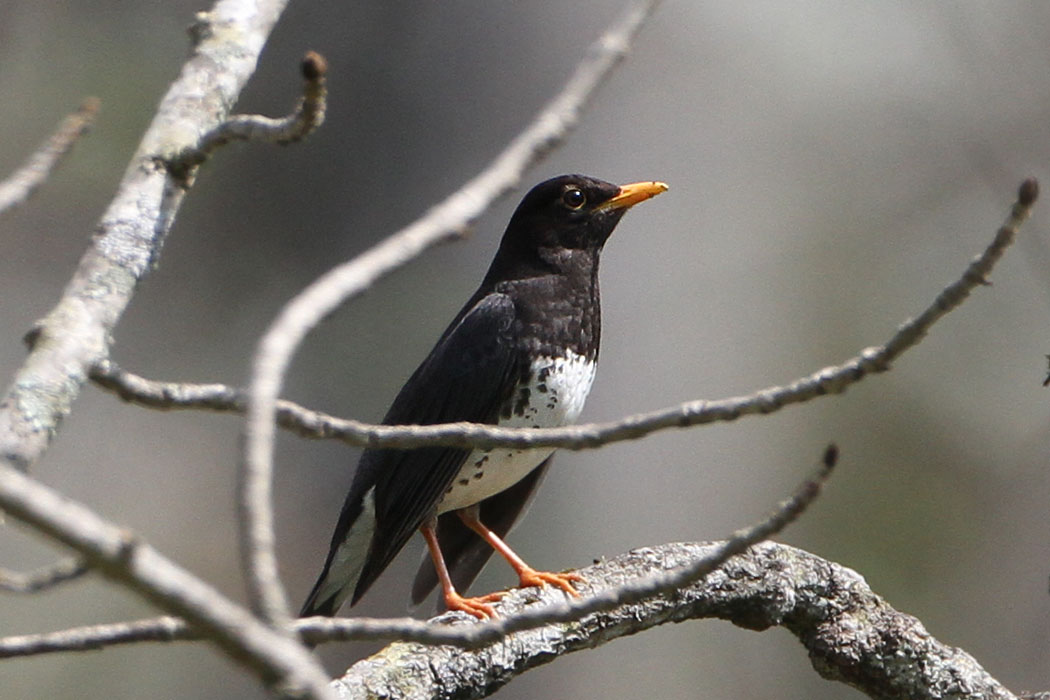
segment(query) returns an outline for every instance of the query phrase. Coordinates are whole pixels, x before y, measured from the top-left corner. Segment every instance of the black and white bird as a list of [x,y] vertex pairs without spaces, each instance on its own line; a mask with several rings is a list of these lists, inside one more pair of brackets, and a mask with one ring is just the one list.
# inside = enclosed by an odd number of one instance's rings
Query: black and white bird
[[[495,257],[483,281],[394,400],[382,423],[422,425],[466,421],[513,427],[557,427],[574,422],[580,414],[595,375],[600,335],[599,258],[604,244],[628,208],[667,190],[661,182],[642,182],[620,186],[582,175],[565,175],[541,183],[527,193],[512,216]],[[416,576],[411,598],[418,603],[440,582],[446,607],[485,617],[495,615],[491,603],[502,593],[468,599],[460,595],[478,574],[494,550],[499,551],[518,574],[521,586],[555,585],[574,595],[577,574],[540,572],[528,566],[502,540],[526,508],[550,464],[553,448],[472,450],[444,447],[427,447],[413,450],[377,449],[364,451],[338,521],[324,567],[301,611],[301,616],[334,615],[347,599],[356,604],[417,530],[424,536],[430,556]]]

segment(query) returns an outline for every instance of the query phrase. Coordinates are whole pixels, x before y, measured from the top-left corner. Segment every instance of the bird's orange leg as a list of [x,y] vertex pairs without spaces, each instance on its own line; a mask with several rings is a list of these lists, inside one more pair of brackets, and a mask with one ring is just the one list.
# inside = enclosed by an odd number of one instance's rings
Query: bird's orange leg
[[433,522],[427,522],[420,527],[420,531],[425,540],[442,587],[445,605],[448,610],[458,610],[466,612],[480,619],[496,617],[496,613],[493,607],[487,603],[498,601],[503,596],[503,592],[494,593],[484,596],[467,598],[460,595],[454,588],[438,542]]
[[503,540],[481,522],[478,516],[477,508],[473,507],[456,511],[465,525],[476,533],[505,558],[510,565],[518,574],[521,587],[541,587],[547,584],[551,584],[556,586],[575,597],[580,596],[571,583],[585,580],[577,573],[559,573],[540,571],[534,569],[526,564]]

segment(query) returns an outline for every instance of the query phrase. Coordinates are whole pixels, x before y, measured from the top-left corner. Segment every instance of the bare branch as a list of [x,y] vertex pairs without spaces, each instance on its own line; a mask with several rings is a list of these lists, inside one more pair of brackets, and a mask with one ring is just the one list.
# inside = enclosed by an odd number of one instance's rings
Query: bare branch
[[[559,622],[574,622],[597,612],[607,612],[623,605],[654,596],[667,595],[706,576],[732,557],[745,551],[752,545],[780,531],[800,515],[817,496],[823,484],[830,475],[838,456],[837,448],[831,444],[825,451],[820,471],[802,484],[792,498],[785,501],[766,519],[737,533],[707,556],[679,569],[659,571],[634,581],[629,581],[570,604],[561,603],[532,609],[513,617],[469,626],[446,626],[444,622],[468,619],[460,613],[451,613],[428,623],[412,619],[338,618],[316,617],[292,623],[305,641],[312,646],[329,641],[400,639],[434,645],[449,644],[471,649],[479,649],[502,640],[509,634]],[[63,651],[74,651],[139,641],[169,641],[198,638],[194,631],[178,620],[158,619],[78,628],[57,632],[0,639],[0,658]]]
[[60,584],[80,577],[89,571],[89,567],[83,560],[76,558],[68,558],[26,573],[20,573],[0,568],[0,591],[4,591],[16,593],[34,593],[49,589]]
[[217,149],[234,141],[252,141],[276,143],[284,145],[301,140],[321,126],[325,117],[327,94],[326,84],[327,62],[319,53],[310,50],[301,61],[301,70],[304,80],[303,95],[293,113],[285,117],[276,119],[258,115],[232,115],[203,136],[197,146],[183,152],[171,166],[186,173],[200,165]]
[[[1007,220],[983,253],[969,265],[960,278],[944,289],[920,315],[905,322],[884,345],[867,349],[839,366],[828,367],[784,386],[771,386],[746,396],[714,400],[696,400],[614,421],[553,428],[531,429],[501,428],[486,424],[458,423],[421,426],[386,426],[335,417],[308,409],[289,401],[277,400],[276,424],[309,438],[337,438],[355,446],[407,448],[434,445],[489,449],[498,446],[525,447],[549,446],[570,449],[591,449],[613,442],[640,438],[663,429],[687,427],[771,412],[827,394],[840,393],[869,374],[886,371],[900,354],[919,343],[935,322],[960,305],[974,288],[982,285],[1023,222],[1028,218],[1039,191],[1035,179],[1022,182],[1017,200]],[[93,369],[92,377],[99,385],[119,394],[123,399],[154,408],[175,409],[205,409],[243,413],[247,405],[245,390],[220,384],[164,383],[151,381],[126,372],[107,362]]]
[[[703,580],[675,593],[588,616],[576,624],[553,624],[514,635],[480,650],[399,642],[354,665],[334,685],[349,697],[423,698],[434,697],[480,697],[497,689],[528,669],[564,655],[663,624],[691,619],[720,618],[754,631],[783,625],[805,645],[815,668],[824,678],[845,682],[874,698],[1014,700],[1016,696],[991,677],[971,656],[932,637],[917,619],[895,610],[872,591],[857,572],[788,546],[766,541],[734,557]],[[198,639],[198,635],[181,621],[169,617],[0,639],[0,657],[88,649],[137,641],[168,641]],[[675,544],[639,549],[581,570],[591,590],[615,587],[659,569],[680,569],[708,557],[724,543]],[[547,589],[514,590],[504,598],[505,612],[558,604],[563,594]],[[332,638],[332,628],[354,620],[313,618],[295,623],[307,640]],[[452,636],[460,630],[489,624],[472,625],[457,616],[453,626],[411,621],[420,629],[445,630]],[[433,622],[451,620],[448,614]]]
[[290,624],[286,598],[277,573],[271,503],[272,453],[276,404],[283,378],[295,350],[313,327],[342,303],[367,289],[379,278],[409,261],[431,246],[458,236],[497,198],[518,184],[525,170],[559,142],[578,121],[580,109],[626,53],[630,42],[657,4],[656,0],[645,0],[632,5],[628,12],[592,47],[560,94],[517,136],[489,167],[420,219],[349,262],[339,266],[322,276],[287,304],[261,340],[252,368],[251,395],[245,430],[245,445],[240,473],[241,549],[253,608],[266,619],[277,623]]
[[[813,500],[836,459],[835,449],[829,446],[821,471],[768,519],[722,543],[667,545],[637,550],[581,570],[583,601],[566,605],[563,594],[551,588],[513,590],[498,602],[502,619],[478,624],[462,613],[448,613],[431,621],[312,618],[295,622],[295,627],[309,644],[336,639],[379,639],[394,636],[427,642],[401,641],[350,668],[334,685],[339,692],[354,697],[484,697],[528,669],[568,653],[670,622],[716,617],[755,631],[783,625],[804,644],[817,671],[826,678],[845,682],[874,698],[972,698],[1010,700],[1016,697],[983,670],[972,657],[931,637],[918,620],[895,610],[872,592],[858,573],[802,551],[774,543],[752,544],[785,526]],[[182,620],[166,617],[0,639],[0,658],[96,648],[133,642],[199,639],[200,633]],[[156,559],[128,549],[123,560],[155,568]],[[118,531],[125,549],[139,547]],[[279,644],[288,641],[263,627]],[[17,479],[30,481],[13,470],[7,471]]]
[[32,350],[0,401],[0,456],[26,469],[44,452],[86,380],[89,368],[107,356],[112,332],[136,288],[156,262],[192,178],[186,168],[168,168],[180,155],[198,148],[201,138],[225,121],[242,88],[255,69],[259,53],[287,0],[219,0],[211,11],[198,14],[193,53],[163,99],[84,255],[57,305],[26,337]]
[[62,121],[57,129],[39,149],[31,155],[24,165],[0,183],[0,214],[24,202],[47,180],[51,172],[79,139],[87,132],[94,121],[100,106],[100,101],[92,96],[83,100],[77,111],[69,115]]
[[107,356],[112,331],[140,281],[154,265],[192,179],[193,169],[176,159],[198,147],[200,139],[225,120],[244,85],[254,71],[260,51],[288,0],[219,0],[209,12],[198,14],[193,52],[162,101],[87,249],[56,307],[26,336],[31,350],[0,402],[0,509],[82,553],[92,566],[171,612],[179,613],[213,637],[227,654],[253,669],[270,685],[310,698],[330,697],[323,669],[286,630],[273,631],[147,546],[17,471],[25,470],[44,453],[93,366]]
[[0,509],[51,538],[75,549],[100,574],[134,591],[167,612],[180,616],[237,662],[251,669],[266,683],[285,692],[312,698],[330,698],[327,675],[302,645],[282,631],[271,629],[202,581],[166,558],[131,532],[106,521],[89,509],[25,475],[12,465],[0,460]]
[[[526,670],[577,650],[589,649],[612,638],[633,634],[665,623],[697,618],[721,618],[748,629],[759,630],[783,625],[803,643],[816,670],[827,679],[844,682],[875,698],[1014,700],[1015,696],[987,673],[969,654],[934,639],[917,619],[897,611],[872,591],[858,573],[795,548],[767,542],[734,557],[702,581],[667,596],[656,597],[584,618],[577,624],[557,624],[516,634],[485,649],[469,651],[450,646],[431,646],[401,641],[356,664],[334,683],[347,697],[424,698],[477,698],[487,696]],[[592,588],[606,588],[656,569],[677,569],[711,556],[718,544],[673,544],[637,550],[581,571]],[[536,589],[511,593],[512,610],[557,600],[563,594]]]
[[163,616],[142,620],[86,626],[48,633],[19,635],[0,638],[0,658],[8,658],[39,655],[48,653],[96,650],[118,645],[153,641],[169,642],[190,639],[200,639],[200,634],[192,629],[184,620],[176,617]]

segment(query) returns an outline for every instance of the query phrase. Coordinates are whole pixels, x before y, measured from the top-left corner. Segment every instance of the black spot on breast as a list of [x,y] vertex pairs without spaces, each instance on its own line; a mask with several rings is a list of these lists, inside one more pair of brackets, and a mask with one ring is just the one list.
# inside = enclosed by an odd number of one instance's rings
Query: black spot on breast
[[545,383],[541,383],[536,386],[538,392],[542,393],[546,393],[548,390],[547,386]]
[[473,475],[473,479],[478,480],[482,478],[485,472],[479,471]]
[[469,479],[458,479],[458,484],[462,486],[465,486],[469,484]]

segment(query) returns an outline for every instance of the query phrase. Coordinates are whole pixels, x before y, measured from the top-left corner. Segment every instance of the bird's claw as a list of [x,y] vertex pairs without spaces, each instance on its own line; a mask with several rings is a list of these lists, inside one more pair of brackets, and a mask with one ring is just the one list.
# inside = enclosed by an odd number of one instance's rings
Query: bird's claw
[[463,597],[457,593],[445,594],[445,605],[447,610],[459,610],[467,613],[482,620],[498,617],[494,608],[488,604],[500,600],[507,592],[496,592],[476,597]]
[[543,587],[549,584],[557,587],[575,597],[580,596],[572,584],[574,582],[580,582],[584,580],[581,575],[571,572],[556,573],[536,570],[530,568],[519,571],[520,587]]

